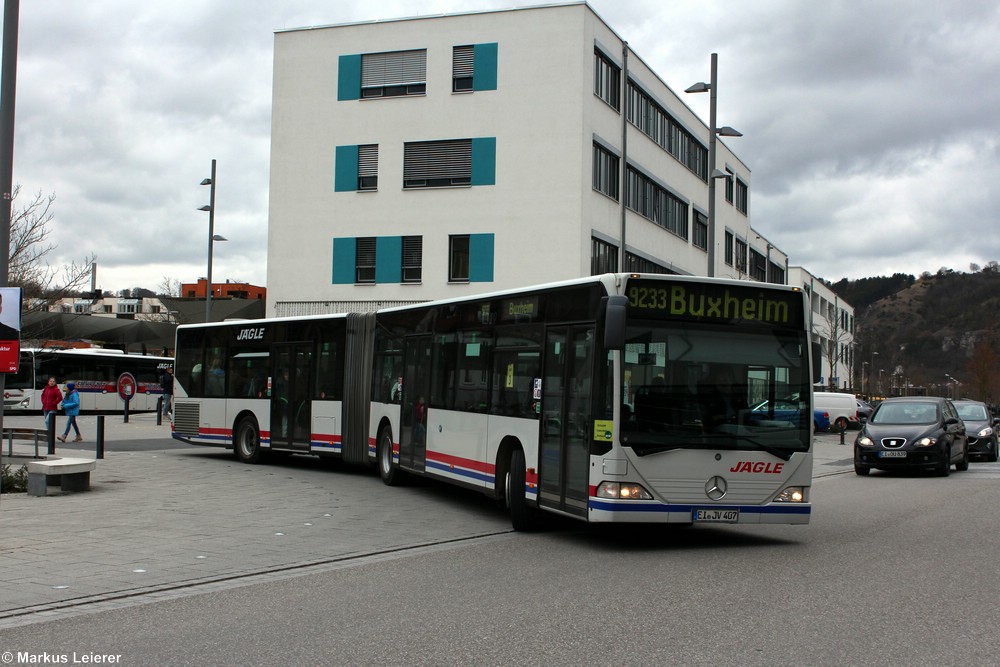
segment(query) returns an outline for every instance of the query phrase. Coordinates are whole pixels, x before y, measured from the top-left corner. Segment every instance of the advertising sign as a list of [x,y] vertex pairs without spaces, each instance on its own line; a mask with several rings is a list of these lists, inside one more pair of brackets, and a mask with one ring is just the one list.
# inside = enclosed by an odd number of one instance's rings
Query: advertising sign
[[136,393],[137,386],[137,382],[135,378],[131,373],[125,372],[118,377],[117,388],[120,398],[126,402],[130,401]]
[[0,291],[0,373],[17,373],[19,364],[21,297],[21,288],[9,287],[2,287]]

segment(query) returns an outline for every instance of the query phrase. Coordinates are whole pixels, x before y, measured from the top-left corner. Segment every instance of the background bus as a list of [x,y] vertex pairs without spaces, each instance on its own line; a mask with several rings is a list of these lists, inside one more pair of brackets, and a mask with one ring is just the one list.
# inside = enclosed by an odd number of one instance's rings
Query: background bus
[[[807,523],[812,467],[811,349],[806,332],[805,300],[799,288],[693,277],[612,274],[585,279],[359,314],[178,327],[174,438],[234,448],[239,459],[256,463],[268,450],[339,455],[352,462],[375,461],[385,484],[397,484],[408,475],[423,475],[478,490],[508,505],[515,528],[531,528],[539,509],[593,522],[650,522]],[[802,416],[766,408],[794,395]],[[251,397],[243,389],[254,370],[266,388]]]
[[41,393],[50,376],[54,376],[64,393],[66,381],[74,381],[81,398],[81,411],[85,413],[114,413],[124,411],[124,402],[118,394],[118,381],[123,374],[130,373],[136,382],[136,390],[129,404],[130,412],[155,411],[162,393],[161,380],[166,369],[173,366],[173,360],[167,357],[127,354],[121,351],[98,348],[58,349],[21,349],[18,373],[6,377],[4,404],[7,413],[28,412],[41,412]]

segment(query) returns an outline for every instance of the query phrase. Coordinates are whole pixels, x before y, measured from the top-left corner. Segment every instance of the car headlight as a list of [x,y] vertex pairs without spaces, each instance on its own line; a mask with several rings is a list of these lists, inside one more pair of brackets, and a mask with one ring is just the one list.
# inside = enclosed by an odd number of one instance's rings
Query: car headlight
[[993,433],[992,427],[988,426],[978,432],[977,437],[983,438],[990,437]]
[[857,444],[861,446],[867,447],[871,447],[875,445],[871,438],[867,436],[859,436],[857,440]]
[[924,437],[915,442],[915,446],[922,447],[927,447],[935,445],[938,439],[931,437]]
[[596,496],[600,498],[615,499],[642,500],[652,500],[653,496],[639,484],[628,483],[610,482],[605,481],[599,485],[596,492]]
[[805,487],[794,486],[792,487],[788,487],[782,490],[775,499],[775,502],[782,502],[801,503],[806,501]]

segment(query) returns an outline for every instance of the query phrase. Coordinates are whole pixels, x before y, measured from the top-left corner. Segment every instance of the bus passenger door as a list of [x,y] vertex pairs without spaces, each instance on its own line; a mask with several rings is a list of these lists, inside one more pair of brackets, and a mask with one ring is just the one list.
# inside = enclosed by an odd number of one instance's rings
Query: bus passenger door
[[546,336],[542,392],[542,416],[539,459],[539,501],[541,505],[580,516],[586,516],[589,496],[589,445],[592,435],[591,403],[593,376],[593,330],[582,327],[549,327]]
[[430,392],[431,354],[432,337],[428,335],[406,337],[404,344],[404,365],[402,399],[401,432],[399,441],[400,449],[400,466],[422,472],[425,466],[426,452],[427,401]]
[[270,437],[272,447],[306,451],[310,451],[311,433],[310,371],[312,364],[312,343],[287,343],[274,345],[271,356],[275,363],[271,384],[271,424]]

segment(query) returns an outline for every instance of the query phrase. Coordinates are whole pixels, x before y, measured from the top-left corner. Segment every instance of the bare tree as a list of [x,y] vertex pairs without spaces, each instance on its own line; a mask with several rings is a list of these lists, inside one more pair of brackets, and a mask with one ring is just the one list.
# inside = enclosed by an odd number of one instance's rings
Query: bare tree
[[57,280],[59,272],[48,264],[47,258],[57,247],[49,241],[50,231],[48,225],[54,217],[52,207],[55,200],[54,193],[44,197],[41,190],[21,208],[16,205],[22,187],[18,184],[13,188],[10,230],[9,263],[8,284],[23,288],[25,310],[42,309],[52,302],[79,290],[89,279],[96,256],[92,255],[84,259],[80,265],[74,262],[65,267]]
[[969,385],[972,389],[972,395],[991,404],[996,402],[997,394],[997,376],[996,372],[999,359],[994,343],[988,339],[982,339],[976,343],[965,365],[965,369],[969,374]]
[[181,295],[182,283],[180,280],[168,277],[164,277],[157,289],[158,296],[178,297]]

